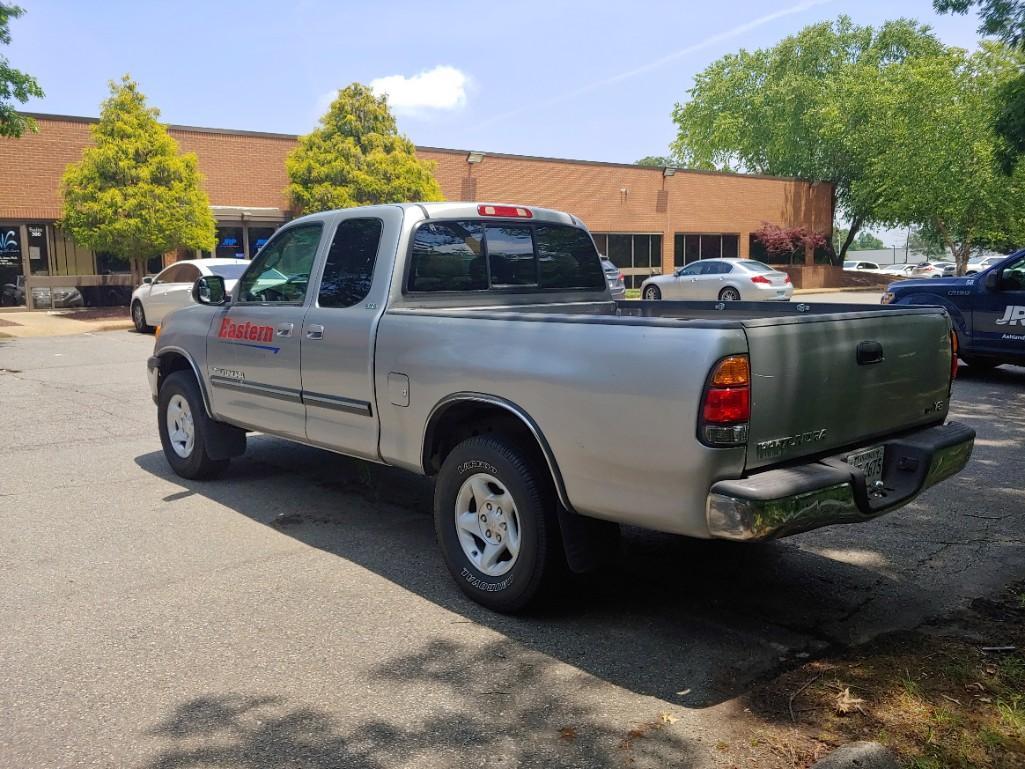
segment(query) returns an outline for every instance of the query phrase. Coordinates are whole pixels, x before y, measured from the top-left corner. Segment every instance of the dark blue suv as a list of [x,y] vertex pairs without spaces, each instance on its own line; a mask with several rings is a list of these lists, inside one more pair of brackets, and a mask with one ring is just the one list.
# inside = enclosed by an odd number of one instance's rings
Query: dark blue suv
[[1010,363],[1025,365],[1025,250],[1020,250],[981,272],[971,276],[900,281],[889,286],[882,303],[943,306],[949,312],[958,338],[960,358],[970,366],[984,368]]

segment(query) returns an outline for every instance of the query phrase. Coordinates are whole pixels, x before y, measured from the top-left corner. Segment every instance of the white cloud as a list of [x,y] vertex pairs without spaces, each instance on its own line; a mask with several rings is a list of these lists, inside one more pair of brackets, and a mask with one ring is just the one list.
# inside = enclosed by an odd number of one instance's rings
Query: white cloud
[[387,95],[389,105],[396,114],[417,115],[437,111],[458,109],[465,106],[467,99],[467,88],[470,80],[467,75],[455,67],[444,65],[439,65],[434,68],[409,77],[402,75],[393,75],[375,79],[370,82],[370,88],[378,95]]

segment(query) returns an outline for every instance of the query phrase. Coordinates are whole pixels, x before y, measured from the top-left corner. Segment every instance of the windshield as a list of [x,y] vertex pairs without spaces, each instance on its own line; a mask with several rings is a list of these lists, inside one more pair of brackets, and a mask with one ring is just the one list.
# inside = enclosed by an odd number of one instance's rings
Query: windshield
[[851,268],[855,266],[855,262],[853,261],[846,261],[842,264],[844,268]]
[[765,264],[755,260],[739,260],[739,264],[745,267],[749,270],[757,272],[775,272],[774,269]]
[[227,264],[210,266],[208,268],[212,274],[225,278],[227,280],[236,280],[242,276],[249,264],[247,261],[242,261],[236,264]]

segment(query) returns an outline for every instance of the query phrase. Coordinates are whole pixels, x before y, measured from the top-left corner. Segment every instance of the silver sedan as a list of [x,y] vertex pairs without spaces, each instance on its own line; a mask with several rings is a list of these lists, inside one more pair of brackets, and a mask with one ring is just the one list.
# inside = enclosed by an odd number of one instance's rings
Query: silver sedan
[[641,290],[642,298],[646,300],[674,300],[733,301],[789,301],[793,293],[793,286],[788,275],[758,261],[747,259],[709,259],[695,262],[676,270],[672,274],[652,277],[644,281]]

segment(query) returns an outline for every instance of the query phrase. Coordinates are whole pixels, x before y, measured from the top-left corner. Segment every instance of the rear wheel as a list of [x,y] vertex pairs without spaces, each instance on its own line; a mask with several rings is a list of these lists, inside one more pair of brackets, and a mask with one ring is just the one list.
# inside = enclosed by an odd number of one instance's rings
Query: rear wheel
[[131,312],[134,326],[137,332],[142,333],[147,333],[152,331],[152,327],[146,324],[145,310],[137,299],[132,305]]
[[532,454],[508,437],[491,434],[467,439],[454,448],[443,463],[436,483],[434,510],[436,534],[448,569],[465,594],[478,603],[499,612],[515,612],[527,606],[562,564],[563,555],[555,510],[555,494],[546,470],[538,465]]
[[203,479],[215,477],[225,470],[229,463],[229,459],[212,459],[207,452],[207,439],[211,429],[211,420],[206,414],[201,395],[194,377],[190,372],[179,371],[170,374],[160,387],[158,401],[158,429],[165,457],[176,474],[187,479]]
[[661,300],[661,291],[656,285],[648,285],[644,291],[644,300],[653,301]]
[[730,287],[724,287],[719,293],[718,297],[720,301],[739,301],[741,297],[739,292],[736,288]]

